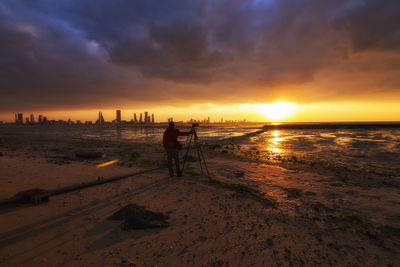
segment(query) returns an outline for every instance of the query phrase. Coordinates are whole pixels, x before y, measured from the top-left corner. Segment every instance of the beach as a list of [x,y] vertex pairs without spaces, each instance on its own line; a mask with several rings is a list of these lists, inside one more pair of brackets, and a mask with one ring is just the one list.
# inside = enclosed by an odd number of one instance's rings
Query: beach
[[[27,134],[20,135],[13,131],[3,131],[0,137],[0,199],[8,198],[21,191],[36,188],[48,190],[69,185],[160,167],[160,169],[113,182],[50,197],[49,201],[37,205],[16,204],[0,208],[0,266],[360,266],[396,266],[400,261],[399,251],[400,245],[400,194],[397,177],[392,177],[384,182],[381,177],[372,176],[368,179],[342,177],[341,173],[323,172],[316,169],[290,168],[252,160],[230,152],[235,145],[231,140],[225,144],[202,146],[212,179],[201,173],[194,151],[182,177],[169,177],[167,168],[163,166],[166,159],[161,143],[141,142],[74,136]],[[168,227],[125,230],[121,221],[108,220],[111,215],[128,204],[140,205],[153,212],[159,212],[168,216]],[[90,159],[76,155],[87,151],[101,153],[101,156]],[[117,163],[99,168],[97,165],[117,159]]]

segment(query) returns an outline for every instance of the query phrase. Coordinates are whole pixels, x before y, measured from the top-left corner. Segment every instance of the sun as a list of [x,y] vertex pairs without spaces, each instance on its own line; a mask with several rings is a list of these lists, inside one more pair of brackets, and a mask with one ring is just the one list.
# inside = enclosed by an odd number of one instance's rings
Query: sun
[[292,115],[297,109],[298,104],[297,106],[295,103],[291,103],[279,101],[269,104],[259,104],[258,108],[260,113],[266,116],[269,120],[274,121],[280,121],[285,119]]

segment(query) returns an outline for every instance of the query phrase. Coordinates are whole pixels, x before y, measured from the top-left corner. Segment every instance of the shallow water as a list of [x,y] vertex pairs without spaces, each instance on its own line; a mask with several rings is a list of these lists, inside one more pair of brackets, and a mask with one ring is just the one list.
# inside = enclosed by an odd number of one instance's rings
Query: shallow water
[[235,152],[237,154],[250,154],[253,159],[264,161],[277,162],[294,162],[310,166],[310,168],[316,168],[318,167],[336,169],[344,169],[354,171],[362,171],[366,173],[395,176],[399,176],[400,172],[400,129],[391,129],[369,130],[364,129],[356,130],[342,130],[278,130],[268,131],[242,142],[240,150]]
[[[207,143],[218,143],[223,145],[220,150],[256,161],[289,166],[295,164],[311,170],[316,169],[344,170],[369,174],[400,177],[400,129],[315,129],[269,130],[253,136],[245,137],[250,133],[261,130],[262,124],[256,125],[231,125],[211,127],[197,127],[196,130],[201,141]],[[114,140],[121,140],[129,142],[143,142],[161,145],[164,128],[149,128],[129,127],[117,129],[113,128],[83,127],[42,127],[0,127],[0,133],[43,136],[49,137],[54,136],[66,138],[82,138]],[[179,128],[187,132],[190,128]],[[186,137],[182,137],[180,141],[185,142]]]
[[[165,129],[164,128],[148,127],[133,127],[111,128],[87,127],[18,127],[13,129],[19,129],[18,134],[30,134],[38,136],[62,136],[66,138],[88,138],[112,140],[122,140],[136,142],[162,142],[162,136]],[[200,140],[207,142],[211,142],[221,140],[227,138],[235,137],[250,133],[262,127],[261,123],[260,125],[242,126],[233,125],[225,127],[195,127]],[[178,127],[182,131],[190,131],[190,128],[186,128]],[[185,140],[187,137],[180,137],[181,140]]]

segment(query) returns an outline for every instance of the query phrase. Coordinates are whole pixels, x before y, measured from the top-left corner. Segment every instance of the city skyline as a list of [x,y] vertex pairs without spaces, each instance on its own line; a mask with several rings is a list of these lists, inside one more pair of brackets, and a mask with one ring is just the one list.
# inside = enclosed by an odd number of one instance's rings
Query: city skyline
[[[74,121],[69,118],[68,120],[56,119],[47,119],[47,117],[40,114],[37,115],[38,120],[36,121],[33,113],[25,117],[25,122],[23,114],[19,112],[14,114],[14,124],[53,124],[57,123],[70,124],[93,124],[92,120],[82,120],[78,119]],[[140,113],[140,120],[137,120],[137,116],[134,112],[132,119],[128,121],[126,120],[122,120],[122,114],[121,110],[116,110],[116,118],[110,121],[105,120],[101,110],[98,113],[98,119],[94,123],[99,125],[112,123],[119,124],[123,123],[144,124],[155,124],[154,114],[153,112],[150,116],[147,110],[143,113],[145,114],[144,119],[142,119],[142,113]]]
[[[154,113],[150,113],[146,111],[142,113],[139,113],[139,119],[137,119],[137,113],[133,113],[132,118],[127,120],[122,120],[122,114],[123,114],[121,110],[115,110],[115,118],[109,121],[104,118],[102,111],[98,111],[98,119],[94,121],[90,120],[80,120],[82,119],[72,120],[69,117],[68,120],[48,118],[42,114],[37,114],[37,120],[35,119],[35,115],[31,113],[31,114],[24,117],[24,114],[19,112],[14,114],[14,124],[31,124],[29,125],[38,124],[50,125],[61,124],[91,124],[99,125],[114,124],[118,125],[125,124],[150,125],[158,123],[166,123],[172,121],[180,123],[208,123],[206,124],[215,123],[243,123],[250,122],[245,119],[239,120],[223,120],[223,118],[211,120],[211,117],[209,116],[202,119],[191,118],[187,121],[177,120],[173,120],[173,117],[169,117],[166,121],[155,121]],[[0,121],[2,123],[4,121]]]
[[[385,103],[375,104],[375,108],[371,108],[374,104],[369,102],[356,104],[347,102],[333,104],[321,103],[313,103],[304,105],[300,105],[292,103],[281,103],[284,107],[279,106],[279,102],[268,104],[261,103],[255,104],[222,105],[204,104],[187,107],[156,106],[147,108],[157,115],[157,121],[168,121],[168,117],[173,117],[180,121],[187,121],[191,118],[202,118],[210,116],[213,120],[218,120],[222,117],[227,120],[234,121],[239,121],[244,119],[255,122],[338,122],[399,121],[399,105],[396,103]],[[36,117],[40,114],[48,114],[48,117],[59,118],[65,120],[70,118],[73,120],[89,120],[96,121],[98,118],[98,113],[100,109],[85,110],[62,110],[56,111],[52,110],[36,111],[26,110],[20,109],[24,114],[33,113]],[[6,122],[14,122],[14,112],[9,112],[5,113],[0,113],[0,121]],[[127,114],[141,113],[139,109],[120,108],[123,112],[122,119],[129,120]],[[115,109],[101,109],[105,118],[115,118]],[[287,117],[277,116],[276,113],[281,111]],[[289,113],[285,110],[285,104],[289,110]],[[364,119],[367,115],[368,119]]]

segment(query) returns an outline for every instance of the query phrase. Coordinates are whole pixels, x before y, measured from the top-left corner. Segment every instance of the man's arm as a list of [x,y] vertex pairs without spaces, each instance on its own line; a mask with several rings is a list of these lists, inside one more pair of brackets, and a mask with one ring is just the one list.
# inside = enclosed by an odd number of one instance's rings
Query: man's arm
[[178,130],[177,131],[177,136],[187,136],[193,133],[192,130],[189,132],[182,132]]

